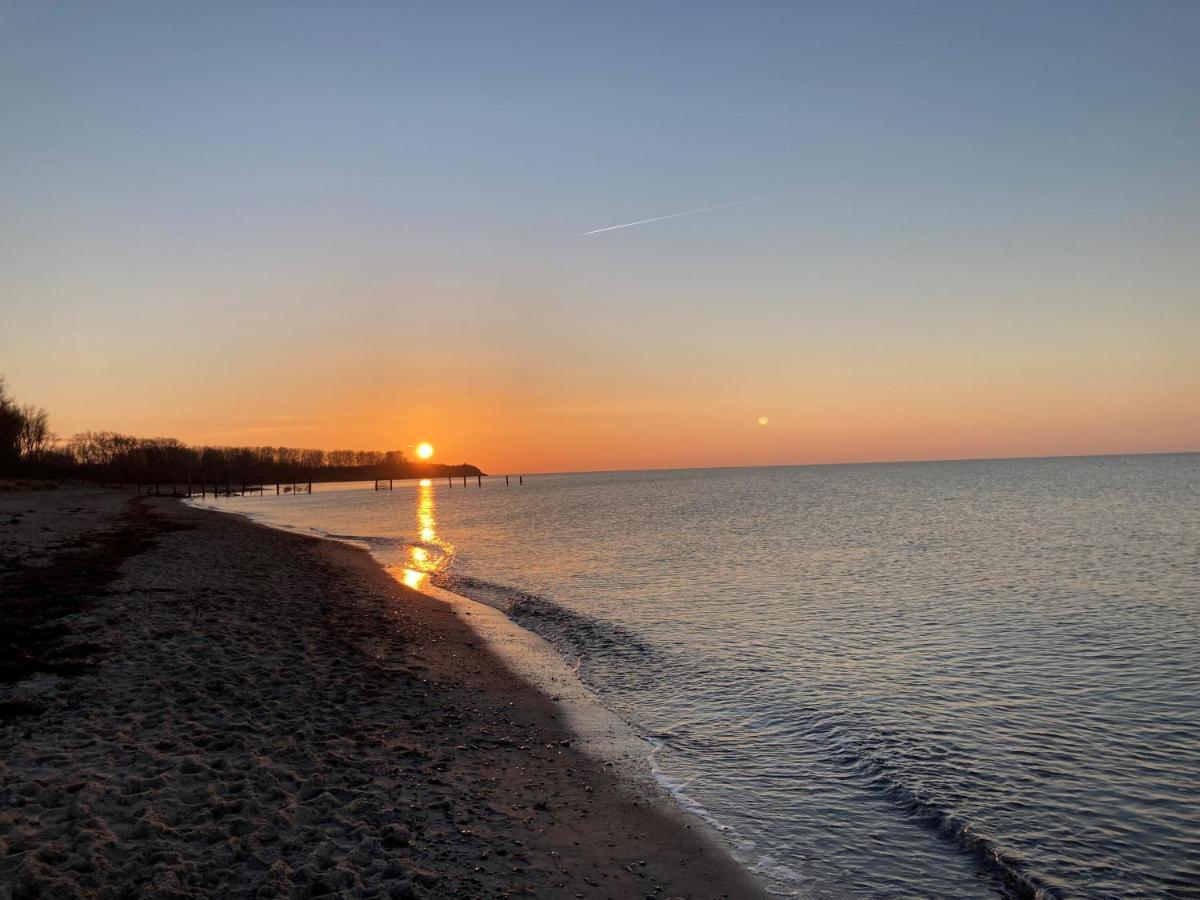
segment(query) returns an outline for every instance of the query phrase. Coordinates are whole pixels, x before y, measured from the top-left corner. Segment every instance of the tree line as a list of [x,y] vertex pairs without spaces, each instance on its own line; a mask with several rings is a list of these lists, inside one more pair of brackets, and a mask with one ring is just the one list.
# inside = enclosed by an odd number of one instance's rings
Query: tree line
[[466,464],[456,466],[411,462],[402,451],[326,450],[267,446],[191,446],[173,438],[142,438],[106,431],[85,431],[63,440],[50,431],[47,410],[30,404],[21,405],[9,396],[4,381],[0,376],[0,472],[48,477],[77,477],[110,483],[159,483],[197,481],[284,482],[299,480],[329,481],[481,474],[476,467]]
[[29,404],[21,405],[9,396],[4,378],[0,375],[0,471],[12,470],[23,464],[38,462],[53,448],[54,438],[49,428],[49,416],[45,409]]

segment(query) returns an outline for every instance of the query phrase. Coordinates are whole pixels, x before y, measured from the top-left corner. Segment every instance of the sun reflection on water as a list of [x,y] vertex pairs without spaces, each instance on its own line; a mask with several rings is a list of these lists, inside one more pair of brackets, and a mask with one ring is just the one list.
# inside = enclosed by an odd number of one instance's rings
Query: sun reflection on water
[[411,545],[408,549],[409,558],[403,569],[402,583],[411,588],[420,589],[435,574],[445,566],[453,550],[452,545],[438,538],[436,531],[434,492],[431,480],[424,479],[418,484],[416,510],[419,544]]

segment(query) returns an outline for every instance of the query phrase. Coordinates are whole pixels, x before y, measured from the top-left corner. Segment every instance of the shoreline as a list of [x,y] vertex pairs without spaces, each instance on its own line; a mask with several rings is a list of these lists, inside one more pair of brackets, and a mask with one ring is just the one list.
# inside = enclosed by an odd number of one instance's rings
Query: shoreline
[[366,556],[361,564],[378,569],[406,590],[411,590],[444,604],[479,638],[504,666],[526,682],[531,689],[559,704],[568,726],[575,736],[573,743],[602,763],[611,763],[637,789],[664,789],[654,776],[650,760],[655,748],[619,716],[603,704],[548,640],[516,622],[497,607],[427,581],[421,587],[412,588],[404,584],[402,576],[391,572],[387,563],[376,557],[363,541],[278,525],[239,510],[199,504],[193,499],[184,499],[184,505],[200,510],[239,517],[258,527],[345,547]]
[[[528,687],[560,706],[575,747],[611,769],[625,789],[657,805],[664,814],[704,836],[717,853],[726,855],[738,866],[747,871],[764,892],[772,882],[748,860],[739,857],[733,842],[709,811],[675,787],[653,760],[659,745],[637,733],[633,727],[603,703],[550,641],[513,620],[501,608],[425,580],[421,587],[411,588],[364,541],[273,523],[250,512],[205,504],[194,498],[186,498],[183,505],[200,510],[239,517],[259,527],[342,546],[366,556],[365,565],[379,569],[397,584],[447,605],[507,668],[527,683]],[[773,884],[785,896],[793,893],[796,885]]]
[[[28,705],[2,721],[0,897],[38,889],[58,895],[103,896],[129,889],[158,896],[629,896],[754,897],[765,891],[716,836],[668,797],[593,754],[620,730],[601,718],[589,734],[573,704],[553,699],[498,654],[499,629],[488,640],[485,614],[407,589],[362,550],[181,504],[97,489],[65,489],[3,497],[0,522],[19,506],[42,511],[0,533],[0,547],[18,562],[4,583],[42,565],[49,578],[71,575],[65,540],[81,545],[135,523],[144,537],[124,548],[112,582],[52,623],[62,633],[50,644],[88,641],[95,649],[73,675],[43,669],[0,686],[3,701]],[[538,659],[527,646],[511,647],[517,659]],[[534,636],[493,610],[522,635]]]

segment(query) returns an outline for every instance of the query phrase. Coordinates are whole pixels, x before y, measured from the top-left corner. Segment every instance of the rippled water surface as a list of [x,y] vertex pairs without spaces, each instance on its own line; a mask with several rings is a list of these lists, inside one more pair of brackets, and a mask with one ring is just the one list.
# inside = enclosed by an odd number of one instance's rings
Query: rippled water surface
[[502,608],[582,661],[580,673],[607,703],[650,739],[664,780],[723,826],[742,854],[780,889],[806,896],[979,896],[1043,892],[1052,896],[1195,896],[1200,890],[1200,455],[651,472],[532,477],[522,487],[491,478],[480,487],[408,486],[389,492],[340,488],[297,497],[233,498],[219,503],[278,524],[361,540],[411,585],[433,580]]

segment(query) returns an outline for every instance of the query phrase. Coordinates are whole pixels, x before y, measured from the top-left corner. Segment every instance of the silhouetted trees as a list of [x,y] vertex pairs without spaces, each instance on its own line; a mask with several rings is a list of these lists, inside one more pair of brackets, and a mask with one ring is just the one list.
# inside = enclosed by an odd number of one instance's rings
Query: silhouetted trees
[[54,439],[49,430],[47,410],[30,404],[19,406],[8,394],[4,377],[0,375],[0,471],[12,471],[29,464],[39,462],[51,449]]
[[74,436],[66,445],[66,453],[78,468],[94,476],[125,482],[141,481],[145,482],[245,480],[259,482],[303,480],[346,480],[354,478],[410,477],[399,472],[409,465],[402,451],[324,451],[317,449],[263,446],[253,447],[188,446],[172,438],[136,438],[112,432],[84,432]]
[[19,437],[22,425],[22,418],[19,408],[7,395],[6,383],[0,377],[0,470],[15,466],[19,458]]
[[26,403],[21,409],[22,423],[18,439],[18,447],[20,459],[38,463],[52,448],[56,437],[49,431],[49,417],[46,409]]
[[49,416],[44,409],[28,404],[20,407],[8,394],[4,380],[0,375],[0,471],[42,475],[48,477],[79,477],[118,483],[255,482],[336,481],[482,474],[472,465],[449,466],[409,462],[402,451],[323,450],[285,447],[251,447],[189,446],[173,438],[139,438],[108,431],[78,433],[65,442],[59,442],[49,429]]

